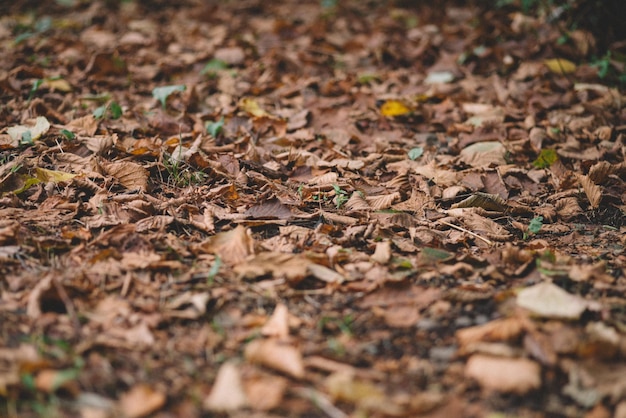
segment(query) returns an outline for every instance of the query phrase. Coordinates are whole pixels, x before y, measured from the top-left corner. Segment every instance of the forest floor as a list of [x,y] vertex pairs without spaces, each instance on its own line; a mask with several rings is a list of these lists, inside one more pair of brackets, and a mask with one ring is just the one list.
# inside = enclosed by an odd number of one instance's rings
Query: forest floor
[[526,15],[508,5],[485,11],[469,7],[402,6],[400,2],[318,1],[55,1],[44,6],[32,1],[0,7],[0,417],[204,417],[626,417],[626,143],[626,97],[618,81],[624,63],[596,51],[591,33],[564,28],[541,13]]

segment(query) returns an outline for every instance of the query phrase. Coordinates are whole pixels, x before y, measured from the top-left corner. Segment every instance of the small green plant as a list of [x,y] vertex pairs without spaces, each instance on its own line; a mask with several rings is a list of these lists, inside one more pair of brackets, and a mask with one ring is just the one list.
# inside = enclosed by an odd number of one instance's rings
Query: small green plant
[[157,99],[161,104],[163,109],[165,109],[166,105],[167,98],[173,93],[177,91],[181,92],[186,90],[186,85],[169,85],[171,86],[155,87],[152,92],[153,97]]
[[70,140],[70,141],[75,139],[76,135],[72,132],[66,129],[62,129],[60,132],[66,139]]
[[97,119],[104,119],[108,115],[109,118],[114,120],[118,119],[122,116],[123,112],[122,108],[116,101],[110,101],[105,104],[96,108],[93,112],[93,116]]
[[408,155],[409,159],[414,160],[415,160],[423,155],[424,149],[421,147],[416,147],[409,150]]
[[532,219],[529,224],[527,232],[524,232],[524,239],[528,239],[531,235],[537,234],[541,229],[543,225],[543,217],[541,216],[537,216]]
[[215,121],[207,121],[205,124],[206,131],[214,138],[218,138],[217,137],[222,131],[224,124],[224,117],[220,117],[222,118],[218,121],[214,122]]
[[[204,172],[192,169],[184,164],[179,158],[172,158],[171,156],[163,159],[163,164],[173,185],[179,187],[185,187],[190,185],[201,184],[207,179],[208,175]],[[183,149],[179,147],[180,153]]]
[[42,79],[36,79],[33,83],[33,87],[32,85],[30,92],[29,90],[28,102],[30,102],[41,85],[43,84],[44,80]]
[[210,285],[209,286],[213,284],[214,280],[218,273],[222,264],[222,259],[218,256],[217,255],[213,264],[209,270],[207,274],[207,285]]
[[538,157],[532,163],[533,166],[540,169],[549,167],[558,160],[558,156],[557,152],[553,149],[543,149],[540,153]]
[[221,60],[214,58],[207,63],[201,71],[201,75],[207,75],[211,78],[217,77],[219,71],[228,69],[228,64]]
[[348,193],[348,192],[342,189],[339,185],[335,184],[332,184],[333,188],[335,192],[335,197],[334,201],[337,209],[338,209],[349,200]]

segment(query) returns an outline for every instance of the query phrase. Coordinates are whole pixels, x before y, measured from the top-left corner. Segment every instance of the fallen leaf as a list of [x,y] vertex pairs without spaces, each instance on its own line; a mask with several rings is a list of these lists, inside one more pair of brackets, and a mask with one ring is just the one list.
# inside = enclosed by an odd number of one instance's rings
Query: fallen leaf
[[150,386],[146,384],[139,384],[134,386],[127,392],[122,395],[119,401],[119,409],[124,416],[130,418],[138,418],[148,416],[162,408],[166,401],[166,396],[161,392],[154,389]]
[[50,128],[50,124],[46,118],[42,116],[38,116],[35,120],[35,122],[33,126],[16,125],[8,128],[7,132],[13,140],[18,141],[24,141],[29,142],[34,141],[40,138],[43,134],[47,133]]
[[212,411],[220,412],[235,411],[248,405],[248,400],[241,379],[239,369],[235,363],[230,361],[223,364],[220,368],[218,372],[210,394],[204,401],[203,405],[205,409]]
[[541,368],[536,362],[522,358],[501,358],[477,354],[470,357],[467,362],[465,370],[465,375],[469,378],[476,380],[483,389],[506,393],[514,393],[522,395],[541,387]]
[[260,339],[254,340],[247,345],[244,353],[245,357],[249,362],[259,364],[299,379],[304,377],[305,374],[304,365],[300,351],[292,345],[273,339]]
[[550,282],[544,282],[525,288],[518,293],[516,301],[517,305],[530,311],[535,315],[543,317],[569,319],[574,320],[579,318],[588,307],[590,303],[579,297],[571,294]]
[[576,71],[576,65],[572,62],[568,60],[560,58],[553,59],[548,59],[544,61],[544,63],[552,73],[560,75],[570,74]]

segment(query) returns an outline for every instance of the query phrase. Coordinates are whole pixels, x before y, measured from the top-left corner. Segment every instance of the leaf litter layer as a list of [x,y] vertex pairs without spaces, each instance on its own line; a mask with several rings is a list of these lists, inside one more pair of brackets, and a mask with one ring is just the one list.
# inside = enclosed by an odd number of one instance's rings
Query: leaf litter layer
[[[2,96],[0,143],[0,410],[1,416],[343,416],[626,416],[625,186],[623,90],[604,84],[589,59],[594,47],[592,34],[574,29],[563,43],[557,25],[504,8],[486,10],[448,5],[442,9],[356,2],[79,2],[32,9],[20,4],[9,6],[0,21],[0,89]],[[604,63],[619,70],[618,60]]]

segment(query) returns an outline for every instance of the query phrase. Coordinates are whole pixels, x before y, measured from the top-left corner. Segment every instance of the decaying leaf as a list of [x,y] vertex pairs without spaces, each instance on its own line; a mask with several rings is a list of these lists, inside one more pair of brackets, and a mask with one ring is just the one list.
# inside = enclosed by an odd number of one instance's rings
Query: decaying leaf
[[245,357],[249,362],[259,364],[275,370],[289,375],[296,378],[303,378],[305,374],[304,365],[300,351],[295,347],[288,343],[282,342],[276,339],[258,339],[249,343],[245,349]]
[[536,362],[522,358],[501,358],[477,354],[469,357],[465,370],[465,375],[469,378],[475,379],[483,389],[507,393],[525,394],[530,391],[539,389],[542,385],[541,374],[541,368]]
[[147,190],[148,172],[139,164],[128,161],[120,161],[116,162],[108,163],[102,165],[106,173],[113,177],[123,186],[128,189],[145,191]]
[[577,177],[580,182],[592,208],[598,208],[600,204],[602,197],[602,188],[593,182],[588,176],[582,175],[578,175]]
[[235,411],[244,407],[249,403],[245,392],[243,386],[238,366],[232,362],[226,362],[220,368],[210,394],[204,401],[204,408],[209,410],[218,412]]
[[538,284],[524,289],[518,293],[516,302],[518,306],[527,309],[537,316],[552,318],[574,319],[578,319],[583,312],[591,305],[588,302],[581,298],[569,293],[557,286],[549,282],[543,282]]
[[127,392],[123,394],[119,402],[119,409],[127,418],[138,418],[148,416],[159,410],[166,403],[166,398],[165,394],[157,390],[146,384],[139,384],[134,386]]

